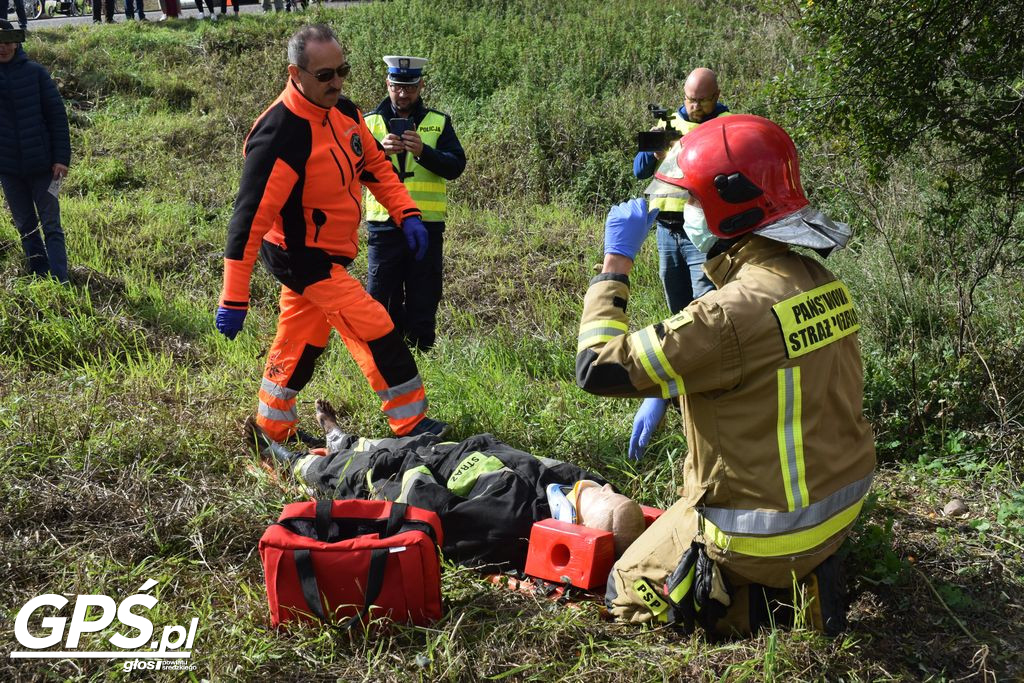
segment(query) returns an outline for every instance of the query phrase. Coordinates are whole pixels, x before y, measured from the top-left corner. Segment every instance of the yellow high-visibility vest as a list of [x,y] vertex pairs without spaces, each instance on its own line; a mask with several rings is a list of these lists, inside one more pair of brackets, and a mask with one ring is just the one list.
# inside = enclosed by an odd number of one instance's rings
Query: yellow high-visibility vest
[[[680,189],[679,196],[649,196],[649,208],[659,208],[663,212],[675,212],[681,214],[687,199],[685,191]],[[682,137],[671,145],[668,152],[659,166],[659,170],[673,168],[677,157],[681,150]],[[680,131],[684,136],[701,124],[683,119],[678,112],[673,113],[672,126],[676,131]],[[719,116],[728,116],[731,112],[722,112]],[[664,128],[664,122],[660,122],[660,127]]]
[[[446,180],[421,166],[412,155],[407,153],[404,183],[412,198],[421,212],[423,221],[444,221],[446,216]],[[443,115],[430,110],[416,128],[424,145],[435,147],[445,125],[445,119]],[[389,216],[387,209],[376,200],[368,191],[365,198],[366,220],[383,222],[388,220]],[[364,119],[371,133],[379,142],[389,133],[384,118],[379,114],[370,114]],[[390,160],[396,169],[400,168],[396,155],[390,155]]]

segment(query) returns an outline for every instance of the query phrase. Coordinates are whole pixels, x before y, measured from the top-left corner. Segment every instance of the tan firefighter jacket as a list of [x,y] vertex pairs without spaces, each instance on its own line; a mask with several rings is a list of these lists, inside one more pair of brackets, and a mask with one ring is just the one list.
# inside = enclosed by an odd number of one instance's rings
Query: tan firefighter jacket
[[[838,548],[857,516],[870,485],[875,459],[872,431],[862,412],[863,382],[856,311],[848,289],[817,261],[794,252],[786,245],[752,234],[704,266],[717,288],[671,318],[630,333],[626,308],[630,290],[626,276],[609,274],[595,276],[585,297],[577,357],[577,382],[585,391],[608,396],[682,397],[689,450],[684,463],[685,496],[626,552],[616,565],[619,605],[641,602],[633,588],[638,573],[659,587],[693,539],[706,543],[708,555],[735,581],[785,587],[809,572]],[[625,615],[635,620],[650,618],[627,611]]]

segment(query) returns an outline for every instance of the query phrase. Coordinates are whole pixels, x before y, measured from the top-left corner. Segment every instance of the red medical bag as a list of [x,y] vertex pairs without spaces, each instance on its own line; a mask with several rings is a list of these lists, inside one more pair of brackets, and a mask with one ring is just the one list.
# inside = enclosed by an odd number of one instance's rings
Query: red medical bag
[[272,626],[293,620],[322,621],[348,617],[344,627],[349,628],[367,617],[382,617],[423,625],[439,618],[442,614],[438,549],[443,540],[440,520],[434,512],[399,503],[357,500],[326,501],[320,500],[286,505],[277,523],[270,526],[259,541],[259,550],[264,568]]

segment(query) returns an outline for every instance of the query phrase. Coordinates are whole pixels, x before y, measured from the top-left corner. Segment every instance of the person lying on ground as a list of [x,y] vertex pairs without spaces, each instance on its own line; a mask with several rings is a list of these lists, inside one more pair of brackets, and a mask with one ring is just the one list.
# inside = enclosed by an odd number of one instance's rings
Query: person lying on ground
[[341,431],[335,411],[327,401],[317,400],[316,418],[326,435],[326,448],[299,454],[270,439],[251,419],[246,424],[247,436],[264,458],[284,464],[313,496],[340,499],[382,499],[406,503],[436,512],[443,526],[445,556],[457,563],[487,571],[523,570],[531,527],[535,522],[551,517],[613,532],[616,557],[646,528],[639,504],[616,492],[602,477],[571,464],[519,451],[489,434],[477,434],[455,444],[431,433],[411,437],[368,439]]

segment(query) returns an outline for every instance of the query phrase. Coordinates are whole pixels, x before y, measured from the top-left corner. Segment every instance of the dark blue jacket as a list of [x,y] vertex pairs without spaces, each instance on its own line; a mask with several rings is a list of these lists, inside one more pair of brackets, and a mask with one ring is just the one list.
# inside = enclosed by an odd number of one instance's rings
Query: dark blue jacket
[[25,176],[49,171],[55,163],[70,165],[71,153],[69,126],[62,98],[49,74],[43,66],[29,59],[20,46],[10,62],[0,64],[0,174],[20,175]]
[[[655,172],[658,161],[653,152],[638,152],[634,159],[633,171],[636,178],[641,179],[645,179],[651,176]],[[728,107],[721,103],[717,103],[711,114],[706,117],[702,123],[714,119],[722,113],[728,111]],[[684,105],[678,108],[678,112],[684,121],[690,121]]]

